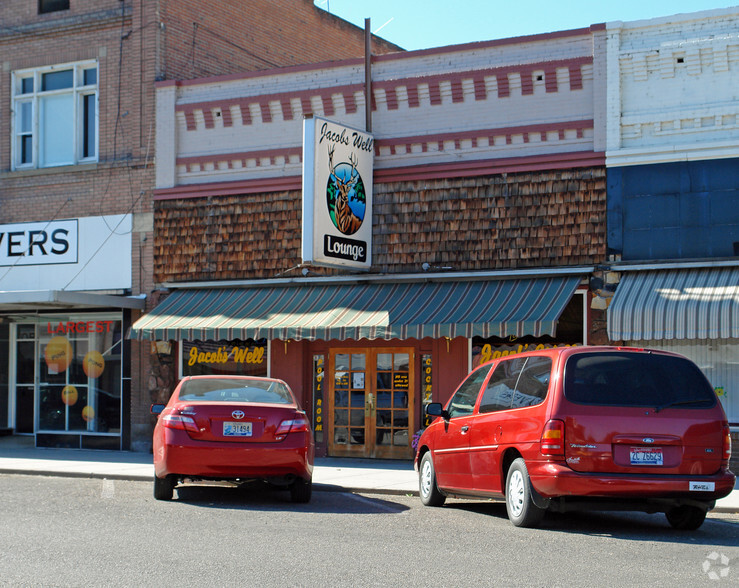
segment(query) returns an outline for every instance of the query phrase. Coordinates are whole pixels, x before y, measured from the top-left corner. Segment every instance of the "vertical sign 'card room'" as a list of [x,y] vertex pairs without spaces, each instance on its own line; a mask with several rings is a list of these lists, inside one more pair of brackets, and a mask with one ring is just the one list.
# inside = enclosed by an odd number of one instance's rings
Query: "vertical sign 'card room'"
[[304,119],[303,135],[303,185],[302,256],[303,264],[369,270],[371,266],[372,224],[372,195],[374,140],[370,134],[318,117]]

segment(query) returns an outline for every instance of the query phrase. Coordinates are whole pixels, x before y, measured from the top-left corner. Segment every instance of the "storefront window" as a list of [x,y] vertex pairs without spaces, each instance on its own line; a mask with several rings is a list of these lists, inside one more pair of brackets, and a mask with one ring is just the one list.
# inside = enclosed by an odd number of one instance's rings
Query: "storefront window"
[[[86,316],[68,320],[48,320],[38,325],[36,368],[38,372],[38,431],[113,433],[119,435],[121,431],[121,376],[122,330],[121,320]],[[19,358],[21,357],[20,348],[24,343],[19,341]]]
[[556,347],[581,345],[585,343],[586,339],[584,315],[585,317],[584,298],[582,294],[576,293],[565,308],[557,323],[556,337],[547,336],[537,337],[530,336],[501,338],[497,337],[486,338],[474,337],[472,341],[472,368],[491,360],[528,351]]
[[181,372],[183,376],[204,375],[239,375],[268,376],[267,340],[263,339],[256,341],[251,339],[244,341],[240,340],[226,341],[182,341],[182,368]]

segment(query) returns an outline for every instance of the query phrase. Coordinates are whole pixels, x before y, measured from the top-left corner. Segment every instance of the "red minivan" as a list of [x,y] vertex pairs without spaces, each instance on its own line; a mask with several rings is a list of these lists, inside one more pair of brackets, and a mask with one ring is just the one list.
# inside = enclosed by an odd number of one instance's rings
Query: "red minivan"
[[419,439],[415,463],[419,476],[420,498],[425,505],[440,506],[449,497],[505,498],[509,519],[515,526],[536,526],[547,510],[562,512],[573,510],[636,510],[650,513],[663,512],[673,528],[698,529],[717,499],[727,496],[734,489],[735,475],[728,470],[731,448],[729,425],[722,407],[706,377],[693,362],[678,354],[646,349],[588,346],[547,349],[500,358],[479,366],[461,383],[445,407],[438,403],[427,405],[427,414],[437,417]]

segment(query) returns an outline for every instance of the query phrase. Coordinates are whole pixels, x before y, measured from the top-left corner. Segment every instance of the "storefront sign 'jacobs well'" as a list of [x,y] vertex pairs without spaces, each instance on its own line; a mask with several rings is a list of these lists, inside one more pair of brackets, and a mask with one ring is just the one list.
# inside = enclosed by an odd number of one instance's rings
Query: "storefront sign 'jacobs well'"
[[372,224],[372,195],[374,140],[372,136],[362,131],[319,117],[305,119],[303,142],[303,198],[302,259],[304,264],[332,267],[346,267],[366,269],[371,268]]

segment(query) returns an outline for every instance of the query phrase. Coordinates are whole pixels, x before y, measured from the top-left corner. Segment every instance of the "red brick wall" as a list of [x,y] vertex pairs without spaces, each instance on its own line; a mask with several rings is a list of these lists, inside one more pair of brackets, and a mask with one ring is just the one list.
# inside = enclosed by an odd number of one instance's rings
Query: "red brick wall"
[[[151,294],[155,288],[153,276],[153,235],[145,221],[152,210],[151,193],[154,181],[154,83],[155,79],[192,78],[360,56],[364,53],[364,31],[313,6],[312,0],[207,0],[71,0],[70,9],[38,16],[36,0],[3,0],[0,4],[0,148],[0,222],[6,223],[127,213],[134,213],[132,294]],[[99,163],[28,171],[11,171],[11,75],[12,71],[96,58],[99,63]],[[151,383],[153,371],[149,345],[132,342],[131,420],[133,448],[144,448],[150,440],[149,404],[161,391],[158,382]],[[381,40],[376,40],[375,53],[399,49]],[[146,307],[151,309],[156,302],[150,295]]]
[[[166,61],[161,64],[161,79],[188,79],[303,64],[360,57],[364,54],[364,31],[314,6],[313,0],[266,0],[243,2],[228,0],[215,0],[205,3],[200,0],[163,0],[161,14],[165,27],[163,33]],[[381,54],[401,49],[375,36],[372,53]]]

